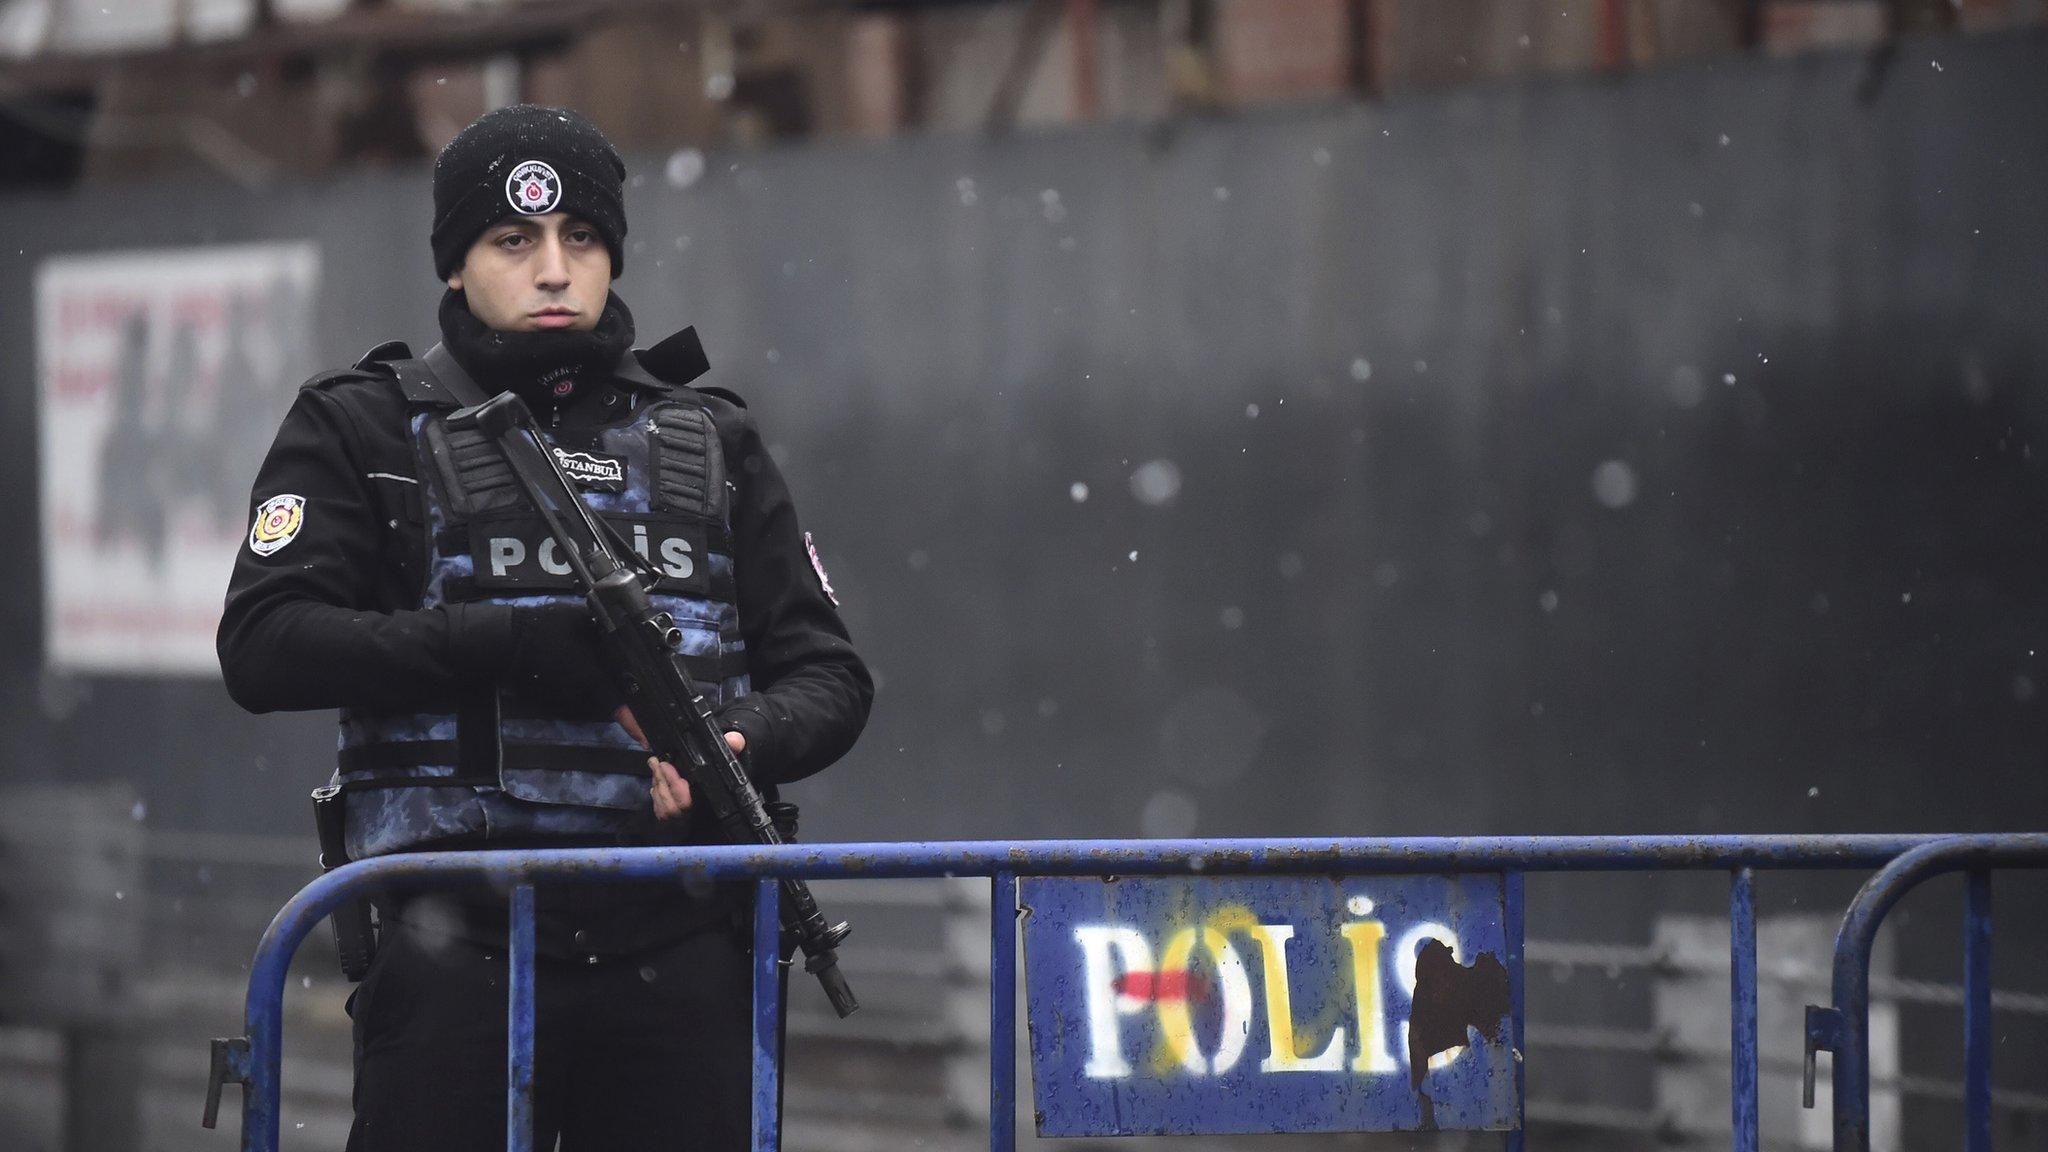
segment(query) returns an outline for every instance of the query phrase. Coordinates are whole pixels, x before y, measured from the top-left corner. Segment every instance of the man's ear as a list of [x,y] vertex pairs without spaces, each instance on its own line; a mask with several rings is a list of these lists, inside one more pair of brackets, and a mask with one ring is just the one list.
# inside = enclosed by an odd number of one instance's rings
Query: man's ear
[[451,273],[447,280],[447,284],[450,289],[456,291],[463,291],[463,286],[461,273],[458,269],[458,271]]

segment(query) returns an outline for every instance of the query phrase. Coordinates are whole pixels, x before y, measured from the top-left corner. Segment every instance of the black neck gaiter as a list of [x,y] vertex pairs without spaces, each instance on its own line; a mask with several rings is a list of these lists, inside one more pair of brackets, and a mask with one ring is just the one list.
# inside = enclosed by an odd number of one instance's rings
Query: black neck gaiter
[[589,330],[500,331],[488,327],[470,311],[464,293],[452,289],[444,294],[438,313],[444,346],[487,392],[510,390],[521,396],[535,412],[548,412],[571,399],[579,390],[584,378],[608,372],[631,346],[635,333],[632,315],[623,301],[612,292],[596,326]]

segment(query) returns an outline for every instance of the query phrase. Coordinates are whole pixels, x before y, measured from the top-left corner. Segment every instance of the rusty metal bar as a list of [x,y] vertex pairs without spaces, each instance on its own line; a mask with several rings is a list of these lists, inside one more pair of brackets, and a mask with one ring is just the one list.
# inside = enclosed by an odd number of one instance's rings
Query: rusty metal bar
[[990,998],[991,1002],[990,1053],[991,1068],[990,1113],[990,1152],[1015,1152],[1016,1082],[1015,1052],[1016,1036],[1016,956],[1017,886],[1015,874],[1004,870],[992,877]]
[[[1519,1006],[1525,1005],[1526,971],[1526,909],[1525,877],[1520,871],[1504,872],[1504,916],[1503,933],[1508,953],[1505,966],[1510,978],[1510,1003]],[[1527,1115],[1526,1074],[1526,1010],[1518,1008],[1511,1016],[1511,1048],[1517,1056],[1514,1068],[1517,1124],[1505,1137],[1502,1152],[1524,1152]]]
[[780,884],[771,878],[757,880],[753,928],[753,1000],[752,1152],[778,1152],[780,1145],[780,1114],[782,1055],[782,1021]]
[[1760,1138],[1758,1100],[1758,964],[1753,870],[1746,867],[1733,871],[1730,898],[1731,958],[1731,1124],[1734,1152],[1758,1152]]
[[1970,870],[1966,877],[1964,960],[1965,1152],[1991,1152],[1993,1145],[1991,1118],[1993,1045],[1992,1010],[1992,924],[1990,872],[1979,868]]
[[511,894],[509,936],[507,1114],[508,1152],[531,1152],[533,1145],[536,1015],[534,966],[536,947],[535,922],[535,890],[531,884],[521,884]]

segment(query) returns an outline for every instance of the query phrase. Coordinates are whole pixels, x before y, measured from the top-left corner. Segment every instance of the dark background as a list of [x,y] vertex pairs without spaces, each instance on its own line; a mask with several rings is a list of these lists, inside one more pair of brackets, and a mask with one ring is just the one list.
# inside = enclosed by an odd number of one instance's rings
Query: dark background
[[[2031,828],[2042,816],[2040,452],[2048,135],[2010,130],[2048,122],[2040,35],[1943,43],[1944,71],[1902,60],[1872,104],[1857,102],[1858,58],[1728,62],[1611,82],[1582,80],[1243,122],[718,156],[699,185],[669,189],[660,157],[634,157],[629,265],[620,285],[647,342],[689,321],[776,442],[859,641],[883,679],[872,726],[853,757],[805,790],[830,837],[1123,835],[1158,788],[1186,792],[1202,834]],[[263,194],[154,188],[8,200],[0,286],[8,540],[36,540],[32,271],[55,253],[312,237],[324,253],[319,344],[333,365],[386,338],[434,339],[424,173]],[[303,788],[328,771],[328,716],[243,717],[212,681],[52,680],[41,671],[38,555],[21,545],[4,552],[8,776],[133,779],[166,825],[269,830],[299,819]],[[1133,472],[1169,460],[1182,483],[1163,506],[1134,497]],[[1595,469],[1612,460],[1633,476],[1633,502],[1612,508],[1595,496]]]
[[[1618,79],[1581,78],[1211,122],[714,155],[700,183],[670,187],[661,155],[634,156],[625,296],[647,344],[683,322],[700,326],[720,384],[745,394],[778,450],[880,688],[870,730],[846,762],[794,790],[813,840],[1029,836],[1911,831],[2039,829],[2044,813],[2043,369],[2048,357],[2048,39],[2020,33],[1904,50],[1875,86],[1861,56],[1726,60]],[[199,183],[0,198],[0,478],[0,563],[6,780],[132,780],[157,827],[268,832],[309,828],[304,796],[330,770],[331,716],[243,716],[214,680],[60,679],[42,671],[36,492],[33,271],[53,254],[310,237],[322,247],[319,346],[332,366],[383,340],[434,338],[425,169],[251,193]],[[1531,925],[1599,934],[1661,903],[1716,905],[1713,884],[1532,886]],[[2002,907],[2000,981],[2038,987],[2040,890],[2017,885]],[[1949,968],[1949,920],[1901,963]],[[1173,498],[1146,504],[1133,481],[1177,472]]]

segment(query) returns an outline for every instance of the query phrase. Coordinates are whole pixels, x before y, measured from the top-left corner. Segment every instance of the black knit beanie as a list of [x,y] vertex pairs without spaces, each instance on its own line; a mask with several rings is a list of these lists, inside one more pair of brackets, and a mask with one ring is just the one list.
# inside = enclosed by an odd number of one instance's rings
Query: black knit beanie
[[622,195],[625,167],[618,153],[597,127],[580,114],[568,109],[522,104],[489,111],[461,131],[440,153],[434,169],[434,219],[431,235],[437,277],[444,281],[461,266],[468,250],[482,231],[513,214],[539,215],[563,210],[592,224],[610,251],[614,279],[622,273],[626,224]]

